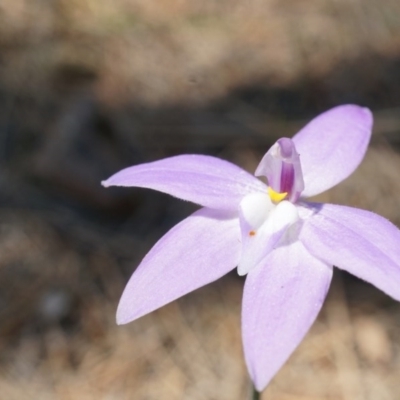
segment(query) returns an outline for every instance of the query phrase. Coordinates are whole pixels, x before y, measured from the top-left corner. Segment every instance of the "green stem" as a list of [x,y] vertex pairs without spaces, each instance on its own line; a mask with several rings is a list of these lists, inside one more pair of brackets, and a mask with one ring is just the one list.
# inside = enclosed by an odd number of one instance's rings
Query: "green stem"
[[259,400],[261,399],[260,392],[259,393],[253,385],[252,387],[252,395],[251,400]]

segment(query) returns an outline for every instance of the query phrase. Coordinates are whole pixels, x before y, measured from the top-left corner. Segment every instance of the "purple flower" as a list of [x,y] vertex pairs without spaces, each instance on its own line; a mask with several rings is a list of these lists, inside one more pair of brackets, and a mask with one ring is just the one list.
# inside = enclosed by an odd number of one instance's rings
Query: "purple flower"
[[371,136],[372,116],[370,110],[353,105],[344,105],[332,109],[315,118],[291,139],[285,138],[279,139],[261,160],[255,175],[266,177],[268,185],[235,165],[214,157],[195,155],[182,155],[124,169],[103,183],[104,186],[133,186],[151,188],[204,206],[170,230],[147,254],[128,283],[120,301],[117,313],[117,323],[124,324],[138,318],[226,274],[237,266],[240,275],[247,275],[244,289],[242,313],[242,326],[244,350],[247,367],[257,390],[262,391],[300,342],[314,321],[325,299],[331,281],[333,265],[343,269],[372,284],[394,298],[400,301],[400,231],[386,219],[368,211],[337,205],[310,203],[305,199],[329,189],[349,176],[360,163],[366,151]]

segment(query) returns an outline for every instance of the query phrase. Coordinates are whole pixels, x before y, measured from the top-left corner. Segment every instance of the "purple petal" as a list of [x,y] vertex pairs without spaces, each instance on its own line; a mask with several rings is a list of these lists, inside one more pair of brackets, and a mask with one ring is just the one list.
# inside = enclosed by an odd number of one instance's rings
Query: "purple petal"
[[315,118],[292,138],[300,157],[305,187],[302,195],[306,197],[318,194],[334,186],[349,176],[357,167],[363,159],[370,139],[373,120],[370,110],[354,105],[344,105],[332,109]]
[[117,324],[127,323],[144,315],[186,294],[219,278],[236,267],[240,257],[240,231],[238,219],[228,219],[219,211],[202,208],[173,228],[161,238],[145,257],[142,262],[132,276],[124,291],[118,307],[117,316]]
[[318,205],[309,205],[320,209],[316,213],[306,220],[300,234],[300,239],[311,254],[328,263],[345,270],[358,277],[372,284],[396,300],[400,300],[400,233],[399,229],[383,217],[365,210],[330,204]]
[[332,275],[332,268],[309,254],[299,241],[287,246],[280,247],[268,255],[254,270],[249,273],[245,283],[242,314],[242,326],[245,357],[250,375],[258,391],[262,391],[277,372],[286,361],[307,332],[318,314],[328,291]]
[[252,192],[266,192],[266,186],[259,180],[234,164],[211,156],[195,155],[181,155],[127,168],[117,173],[102,183],[106,186],[133,186],[154,189],[188,201],[196,203],[206,207],[224,210],[235,210],[243,196]]

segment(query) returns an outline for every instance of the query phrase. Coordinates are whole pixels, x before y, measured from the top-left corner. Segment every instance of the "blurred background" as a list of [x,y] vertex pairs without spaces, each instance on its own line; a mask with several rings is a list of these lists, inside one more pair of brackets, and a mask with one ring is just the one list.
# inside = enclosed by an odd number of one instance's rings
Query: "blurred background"
[[[99,182],[123,167],[181,153],[204,153],[227,159],[253,172],[263,154],[279,136],[292,136],[305,122],[322,111],[342,103],[355,103],[372,108],[376,120],[372,142],[365,161],[352,177],[317,199],[373,210],[400,225],[400,2],[396,0],[96,0],[1,0],[0,5],[0,400],[41,399],[246,400],[250,389],[242,354],[240,327],[240,309],[243,281],[234,273],[122,328],[115,325],[115,310],[125,283],[146,252],[170,228],[197,207],[155,192],[137,189],[103,189]],[[263,400],[398,400],[400,396],[400,305],[371,286],[337,271],[327,302],[306,339],[264,393]]]

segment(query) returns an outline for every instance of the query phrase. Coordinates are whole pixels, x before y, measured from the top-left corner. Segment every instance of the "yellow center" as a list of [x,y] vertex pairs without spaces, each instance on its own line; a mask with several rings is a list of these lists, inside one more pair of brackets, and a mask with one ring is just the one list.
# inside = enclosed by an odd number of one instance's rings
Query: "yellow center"
[[274,203],[278,203],[286,198],[286,197],[288,193],[287,192],[281,193],[275,191],[270,187],[268,187],[268,195],[269,195],[272,202]]

